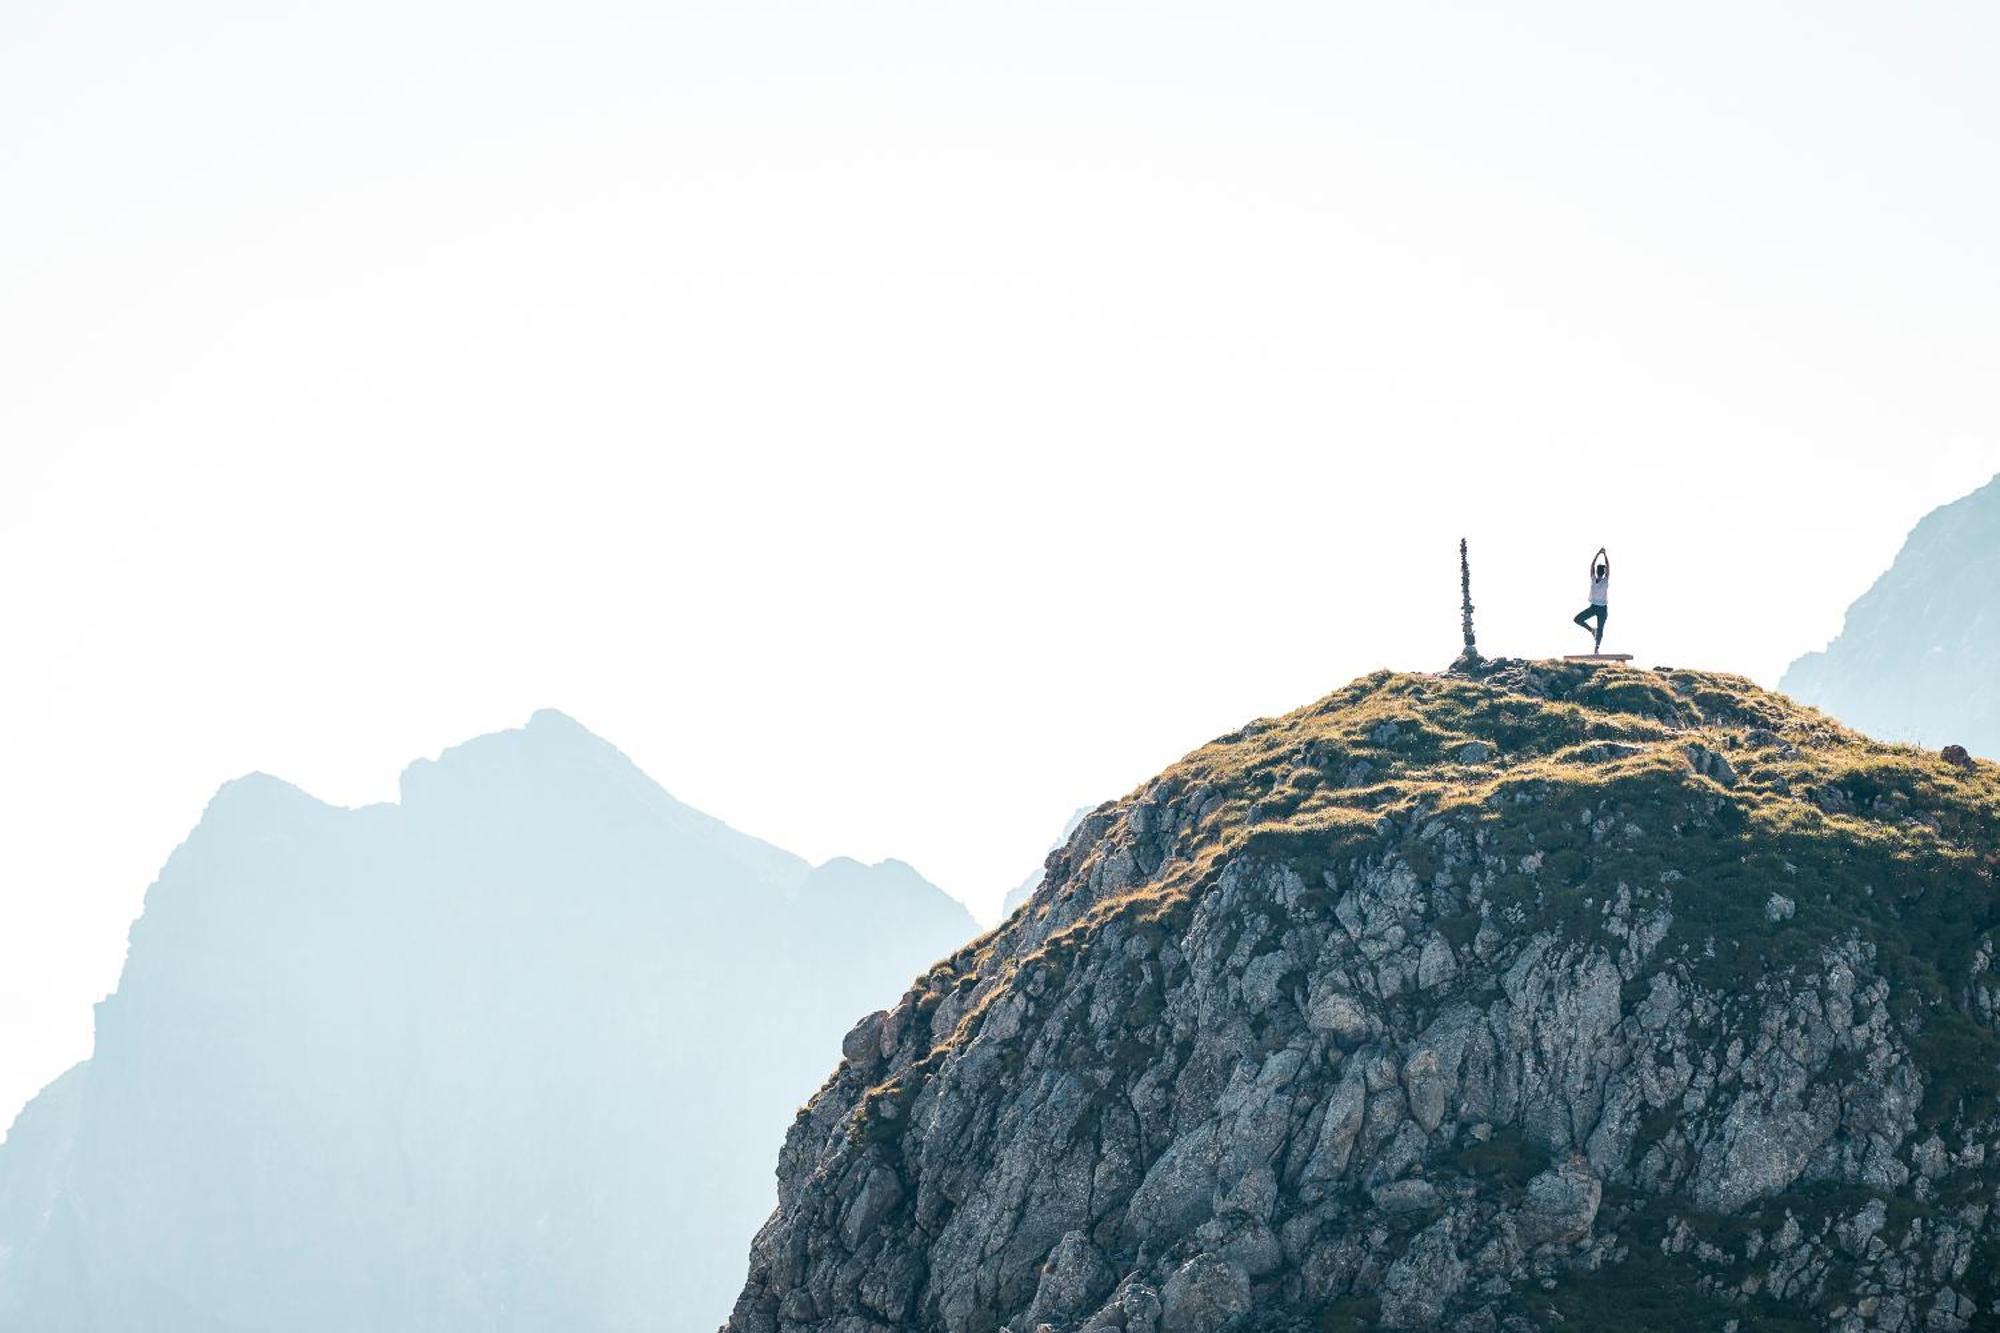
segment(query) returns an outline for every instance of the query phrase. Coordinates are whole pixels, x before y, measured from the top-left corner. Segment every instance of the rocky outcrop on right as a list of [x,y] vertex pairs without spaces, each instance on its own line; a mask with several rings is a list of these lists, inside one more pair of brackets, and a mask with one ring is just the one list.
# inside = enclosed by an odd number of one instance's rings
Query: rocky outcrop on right
[[2000,585],[2000,477],[1980,490],[1933,512],[1916,526],[1889,571],[1850,608],[1843,631],[1825,650],[1806,655],[1793,664],[1780,685],[1785,692],[1873,735],[1937,748],[1962,747],[1974,754],[2000,759],[2000,604],[1993,591]]
[[1381,1327],[1515,1333],[1538,1329],[1965,1330],[1994,1327],[2000,1300],[2000,770],[1878,744],[1734,677],[1501,661],[1444,676],[1374,675],[1289,716],[1250,723],[1083,820],[1021,912],[848,1033],[834,1075],[794,1124],[778,1164],[780,1205],[759,1236],[728,1333],[1298,1333]]

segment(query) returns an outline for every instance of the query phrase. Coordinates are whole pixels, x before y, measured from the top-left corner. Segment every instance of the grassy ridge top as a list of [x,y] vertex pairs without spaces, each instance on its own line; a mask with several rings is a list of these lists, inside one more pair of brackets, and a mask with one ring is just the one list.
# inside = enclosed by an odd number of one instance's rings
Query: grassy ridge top
[[[1491,811],[1552,802],[1573,808],[1593,795],[1727,801],[1756,829],[1775,837],[1822,835],[1921,854],[1980,856],[2000,829],[2000,769],[1986,763],[1962,770],[1932,752],[1874,741],[1741,677],[1679,669],[1645,670],[1589,664],[1502,661],[1470,676],[1377,672],[1281,718],[1259,720],[1206,744],[1100,815],[1132,833],[1134,813],[1172,801],[1201,808],[1199,823],[1149,891],[1157,897],[1197,882],[1222,859],[1254,846],[1361,835],[1398,819]],[[1116,855],[1115,835],[1082,852],[1087,856]]]
[[[1366,864],[1400,863],[1426,883],[1436,868],[1429,839],[1454,828],[1505,862],[1486,893],[1501,925],[1590,937],[1616,895],[1671,906],[1674,930],[1657,960],[1727,994],[1748,991],[1772,969],[1815,965],[1827,946],[1855,936],[1873,945],[1896,982],[1904,1017],[1925,1028],[1925,1063],[1967,1075],[1932,1079],[1934,1112],[2000,1095],[2000,1038],[1966,1020],[1955,1002],[1982,936],[2000,927],[2000,766],[1957,767],[1933,752],[1875,741],[1736,675],[1556,662],[1493,661],[1468,674],[1374,673],[1283,717],[1259,720],[1202,746],[1124,799],[1099,807],[1051,862],[1048,886],[997,932],[943,963],[919,983],[920,1008],[950,992],[977,996],[937,1048],[941,1056],[971,1031],[979,1010],[1023,975],[1046,965],[1064,971],[1114,919],[1146,933],[1176,933],[1226,864],[1242,856],[1291,866],[1318,890]],[[1469,939],[1481,920],[1440,923]],[[1032,948],[1008,947],[1017,930],[1040,937]],[[1773,895],[1782,895],[1788,915],[1772,917]]]
[[1109,935],[1177,936],[1227,864],[1243,856],[1291,868],[1319,895],[1364,866],[1407,868],[1419,883],[1446,887],[1432,838],[1467,835],[1501,868],[1485,887],[1485,907],[1436,923],[1458,945],[1492,921],[1514,935],[1546,930],[1595,939],[1614,900],[1671,911],[1672,925],[1648,971],[1671,968],[1724,996],[1751,994],[1774,970],[1818,968],[1828,947],[1857,938],[1874,950],[1925,1076],[1924,1119],[1931,1124],[2000,1107],[2000,1035],[1972,1021],[1961,1002],[1977,949],[2000,928],[2000,766],[1957,767],[1930,751],[1878,742],[1738,676],[1557,662],[1496,661],[1443,676],[1379,671],[1283,717],[1258,720],[1198,748],[1141,788],[1092,812],[1050,861],[1045,886],[1006,923],[921,976],[904,1002],[934,1043],[924,1059],[866,1091],[852,1129],[868,1139],[894,1134],[902,1109],[943,1060],[972,1040],[988,1007],[1014,990],[1046,991]]
[[[1899,1099],[1895,1135],[1931,1136],[1932,1152],[1990,1141],[2000,1108],[2000,1047],[1989,967],[2000,928],[2000,768],[1873,740],[1737,676],[1574,663],[1502,661],[1441,675],[1377,672],[1285,716],[1259,720],[1210,742],[1081,823],[1030,902],[993,933],[928,972],[883,1027],[903,1034],[899,1061],[850,1071],[849,1141],[896,1161],[911,1126],[922,1126],[920,1165],[944,1142],[1000,1152],[986,1107],[1083,1106],[1079,1141],[1104,1130],[1106,1109],[1151,1108],[1145,1180],[1165,1161],[1178,1173],[1231,1121],[1219,1094],[1239,1054],[1299,1053],[1309,1092],[1330,1107],[1331,1063],[1367,1051],[1367,1078],[1395,1077],[1420,1034],[1455,1031],[1468,1012],[1524,1080],[1542,1061],[1535,997],[1508,984],[1553,956],[1568,976],[1608,977],[1591,1002],[1615,1055],[1664,1070],[1669,1038],[1675,1067],[1741,1089],[1793,1069],[1869,1123],[1875,1101]],[[1824,1173],[1710,1214],[1689,1170],[1740,1104],[1761,1134],[1757,1099],[1695,1104],[1673,1089],[1613,1126],[1613,1141],[1654,1165],[1607,1178],[1602,1215],[1636,1257],[1518,1294],[1566,1312],[1572,1325],[1817,1327],[1773,1295],[1732,1303],[1699,1284],[1707,1270],[1662,1248],[1671,1234],[1717,1237],[1754,1262],[1768,1232],[1806,1227],[1823,1245],[1839,1220],[1878,1204],[1908,1249],[1921,1226],[1960,1226],[1960,1207],[1992,1198],[1993,1169],[1983,1156],[1944,1184],[1897,1189]],[[1524,1111],[1486,1136],[1436,1142],[1425,1170],[1439,1188],[1512,1199],[1553,1161]],[[1382,1302],[1368,1293],[1320,1309],[1321,1328],[1374,1327]],[[1314,1020],[1320,997],[1345,995],[1368,1020],[1340,1037]],[[1841,974],[1867,980],[1868,1031],[1834,1015]],[[1400,1226],[1357,1191],[1345,1216]],[[1293,1219],[1321,1205],[1298,1192]]]

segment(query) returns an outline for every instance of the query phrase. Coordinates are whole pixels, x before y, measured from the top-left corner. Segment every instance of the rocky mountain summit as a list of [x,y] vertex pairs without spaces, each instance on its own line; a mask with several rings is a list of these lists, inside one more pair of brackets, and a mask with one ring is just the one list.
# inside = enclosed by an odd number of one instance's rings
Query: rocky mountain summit
[[793,1125],[778,1165],[780,1206],[759,1235],[728,1333],[1233,1333],[1362,1329],[1991,1329],[2000,1299],[2000,892],[2000,769],[1876,743],[1736,677],[1501,661],[1445,677],[1378,673],[1295,713],[1223,736],[1078,826],[1026,907],[847,1034],[837,1070]]
[[1850,608],[1842,633],[1824,650],[1806,655],[1793,664],[1780,685],[1786,692],[1874,735],[1938,747],[1957,743],[1977,754],[2000,758],[2000,607],[1992,593],[2000,578],[2000,477],[1980,490],[1931,513],[1916,526],[1888,572]]

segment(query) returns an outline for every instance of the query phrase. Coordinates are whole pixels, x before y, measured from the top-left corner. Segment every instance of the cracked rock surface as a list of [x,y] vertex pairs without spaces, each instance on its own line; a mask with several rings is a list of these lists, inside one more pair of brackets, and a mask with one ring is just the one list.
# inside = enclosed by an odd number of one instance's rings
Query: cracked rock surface
[[1464,676],[1372,675],[1302,711],[1232,732],[1082,821],[1025,907],[849,1034],[836,1072],[795,1122],[778,1163],[779,1206],[757,1239],[728,1333],[1109,1333],[1246,1333],[1250,1330],[1640,1328],[1962,1330],[1995,1326],[2000,1142],[2000,980],[1995,980],[2000,773],[1870,741],[1733,676],[1497,661]]

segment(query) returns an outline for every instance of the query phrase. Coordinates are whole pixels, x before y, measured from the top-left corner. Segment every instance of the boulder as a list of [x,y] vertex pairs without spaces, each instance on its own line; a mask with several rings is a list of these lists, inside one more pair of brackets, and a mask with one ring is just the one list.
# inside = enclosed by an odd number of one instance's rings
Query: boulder
[[1241,1264],[1205,1253],[1187,1261],[1171,1275],[1161,1293],[1161,1333],[1218,1333],[1230,1320],[1251,1310],[1250,1280]]
[[1530,1247],[1546,1244],[1572,1244],[1588,1235],[1602,1199],[1602,1184],[1591,1171],[1587,1159],[1579,1155],[1560,1166],[1538,1174],[1527,1184],[1526,1199],[1515,1221],[1520,1242]]

